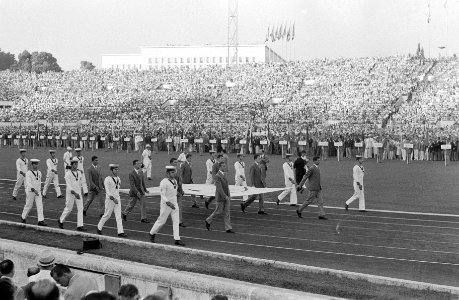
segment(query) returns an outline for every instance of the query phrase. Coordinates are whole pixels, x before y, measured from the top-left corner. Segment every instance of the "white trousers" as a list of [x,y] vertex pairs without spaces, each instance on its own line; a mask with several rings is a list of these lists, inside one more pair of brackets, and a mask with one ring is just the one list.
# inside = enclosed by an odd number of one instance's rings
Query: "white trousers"
[[212,175],[213,174],[207,173],[206,182],[206,184],[213,184],[213,180]]
[[178,204],[176,203],[172,203],[175,205],[175,209],[170,208],[166,203],[162,201],[160,207],[160,215],[154,224],[150,232],[151,235],[156,234],[162,227],[166,222],[170,214],[172,220],[173,226],[173,230],[174,240],[180,240],[179,229],[179,211]]
[[151,160],[147,161],[149,162],[145,161],[143,162],[144,166],[144,170],[143,168],[144,175],[146,173],[147,178],[151,178],[152,166]]
[[88,188],[86,179],[84,171],[81,171],[80,173],[82,177],[81,180],[82,184],[83,194],[87,194],[88,192]]
[[346,202],[347,205],[350,205],[354,200],[359,199],[359,210],[365,210],[365,204],[364,191],[364,187],[362,184],[362,190],[359,189],[359,186],[358,186],[356,181],[353,182],[354,189],[354,193],[351,198],[349,198]]
[[24,176],[19,173],[17,173],[17,180],[13,190],[12,196],[15,197],[17,196],[19,188],[23,185],[25,178]]
[[296,188],[294,184],[290,184],[286,187],[290,188],[285,190],[278,196],[278,200],[281,201],[288,195],[290,195],[290,204],[297,204],[297,197]]
[[66,192],[66,205],[60,218],[60,222],[63,223],[72,211],[74,204],[76,204],[77,208],[77,227],[79,227],[83,226],[83,201],[81,193],[79,193],[80,199],[76,199],[76,197],[72,194],[70,192]]
[[105,211],[97,226],[98,229],[101,230],[106,222],[111,216],[114,211],[115,214],[115,218],[117,226],[117,230],[118,234],[123,233],[124,233],[121,214],[121,201],[122,200],[118,199],[118,204],[117,204],[113,201],[108,198],[106,198],[105,203]]
[[[235,181],[235,186],[240,186],[247,187],[247,185],[246,181],[239,177]],[[244,201],[248,199],[248,196],[246,195],[244,195],[243,198]]]
[[29,213],[33,206],[34,201],[35,202],[37,211],[38,220],[39,222],[44,220],[43,209],[42,197],[40,193],[38,196],[33,192],[26,192],[26,201],[21,217],[23,218],[21,219],[26,219]]
[[48,189],[51,183],[52,181],[53,183],[56,191],[56,195],[59,196],[61,195],[61,190],[59,184],[58,175],[53,172],[48,172],[47,175],[43,189],[43,196],[46,196],[47,192]]

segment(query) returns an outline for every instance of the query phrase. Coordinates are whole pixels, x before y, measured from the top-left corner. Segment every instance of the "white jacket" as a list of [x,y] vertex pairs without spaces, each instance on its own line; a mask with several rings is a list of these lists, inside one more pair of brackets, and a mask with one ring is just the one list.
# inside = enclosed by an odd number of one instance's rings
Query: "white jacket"
[[241,175],[246,179],[245,172],[245,163],[243,162],[238,161],[234,163],[235,173],[235,180],[236,182],[240,180],[242,180]]
[[117,177],[107,176],[104,181],[104,183],[106,194],[106,200],[107,200],[112,196],[119,201],[120,201],[120,197],[119,190],[121,183],[121,181],[119,177]]
[[32,192],[31,190],[32,188],[39,193],[41,192],[41,182],[42,176],[40,171],[39,170],[35,171],[30,170],[26,172],[25,183],[25,188],[26,192]]
[[290,178],[295,181],[295,177],[293,169],[293,162],[285,162],[283,165],[284,179],[286,187],[294,185],[289,179]]
[[18,175],[20,171],[24,172],[25,174],[28,170],[28,159],[26,158],[23,160],[22,158],[18,158],[16,162],[16,167]]
[[58,160],[56,157],[54,160],[50,158],[48,158],[46,162],[48,170],[48,173],[51,173],[53,169],[54,170],[57,171]]
[[82,188],[82,184],[81,179],[82,181],[82,175],[77,171],[73,171],[69,170],[71,171],[66,172],[65,176],[66,188],[66,193],[69,194],[71,193],[71,190],[80,195],[81,195]]
[[355,165],[353,169],[353,179],[354,181],[359,183],[363,185],[364,169],[362,165],[362,169],[359,165]]

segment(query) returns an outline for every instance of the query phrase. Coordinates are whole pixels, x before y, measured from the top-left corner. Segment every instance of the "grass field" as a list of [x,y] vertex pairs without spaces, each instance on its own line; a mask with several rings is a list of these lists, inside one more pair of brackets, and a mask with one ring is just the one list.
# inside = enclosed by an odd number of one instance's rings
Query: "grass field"
[[[242,214],[237,200],[231,204],[231,219],[237,235],[229,235],[224,232],[221,219],[212,225],[212,231],[206,231],[203,220],[211,212],[203,208],[191,209],[189,198],[185,199],[184,218],[188,227],[180,230],[183,240],[192,248],[350,271],[446,285],[457,286],[459,258],[459,206],[456,200],[458,192],[457,178],[459,163],[454,163],[445,167],[443,162],[417,162],[407,165],[399,161],[386,161],[378,165],[372,160],[365,162],[365,188],[368,213],[362,214],[352,209],[348,215],[343,209],[344,202],[352,193],[352,169],[354,161],[343,161],[329,160],[320,163],[328,221],[317,220],[317,208],[311,207],[304,212],[304,219],[298,219],[293,208],[286,205],[277,206],[271,202],[266,205],[267,216],[258,216],[256,205],[249,207],[247,214]],[[205,262],[187,257],[175,261],[171,267],[242,280],[343,297],[363,299],[454,299],[451,295],[420,293],[407,290],[368,285],[361,282],[349,283],[345,281],[329,284],[336,279],[313,276],[307,278],[308,284],[294,279],[295,274],[270,274],[270,270],[250,270],[239,273],[236,269],[216,264],[206,269]],[[1,219],[17,222],[24,203],[22,189],[18,201],[9,200],[14,182],[0,180]],[[109,174],[107,164],[115,162],[121,165],[122,188],[128,188],[127,174],[131,170],[132,160],[140,157],[139,153],[120,153],[96,151],[105,174]],[[137,207],[123,226],[131,239],[147,241],[151,224],[138,223],[139,212]],[[15,178],[15,161],[18,156],[17,149],[0,149],[0,179]],[[51,226],[56,227],[56,221],[63,208],[63,200],[55,199],[54,190],[51,186],[48,198],[45,202],[45,218]],[[269,165],[267,182],[269,187],[283,187],[282,160],[279,156],[273,156]],[[172,156],[162,153],[153,155],[153,180],[147,182],[147,186],[157,186],[164,175],[164,167]],[[30,235],[29,231],[3,228],[0,232],[4,237],[37,243],[42,235]],[[193,155],[194,178],[196,183],[203,183],[205,179],[205,161],[208,156]],[[148,199],[147,208],[149,218],[154,221],[158,215],[158,197]],[[98,218],[96,209],[91,207],[84,224],[94,233]],[[158,235],[158,242],[171,244],[171,225],[169,221]],[[41,171],[45,172],[44,162],[48,155],[45,150],[29,150],[28,157],[42,159]],[[52,246],[74,249],[81,244],[63,238],[61,242]],[[104,234],[114,235],[116,227],[113,216],[104,227]],[[66,229],[75,230],[75,210],[64,225]],[[335,226],[343,220],[341,235],[336,235]],[[122,259],[130,253],[118,247],[117,251]],[[87,168],[93,152],[84,153]],[[28,221],[33,224],[36,213],[33,208]],[[63,183],[63,168],[61,163],[59,170],[60,182]],[[267,200],[273,202],[277,194],[268,194]],[[234,169],[230,168],[230,183],[234,177]],[[147,263],[163,265],[161,259]],[[248,164],[254,160],[250,155],[245,158]],[[230,165],[234,164],[235,156],[230,155]],[[59,151],[57,157],[62,160],[63,151]],[[305,199],[304,194],[299,196],[299,203]],[[122,200],[125,206],[127,199],[123,195]],[[357,203],[352,203],[352,208],[357,209]]]
[[[445,167],[443,162],[417,162],[407,165],[401,161],[388,161],[378,164],[373,160],[369,160],[364,163],[365,167],[365,179],[364,177],[366,205],[368,209],[375,209],[432,213],[459,214],[459,163],[455,162]],[[325,205],[342,207],[344,203],[353,193],[352,180],[352,171],[355,161],[346,159],[339,162],[334,159],[322,161],[320,166]],[[105,175],[109,174],[108,163],[119,163],[122,188],[129,188],[127,175],[132,169],[132,160],[140,158],[140,153],[118,153],[99,150],[95,152],[83,152],[86,161],[85,168],[89,167],[92,155],[97,155]],[[19,156],[17,149],[3,148],[0,151],[0,178],[16,179],[15,161]],[[169,156],[165,151],[152,155],[152,181],[147,181],[147,186],[158,186],[160,181],[164,176],[164,166],[168,164],[170,157],[178,157],[178,153],[174,153]],[[284,186],[282,167],[283,159],[279,156],[272,156],[268,165],[267,182],[268,187],[280,187]],[[194,183],[205,183],[206,170],[205,161],[209,155],[205,153],[202,157],[197,154],[192,157]],[[43,149],[28,149],[27,158],[37,158],[41,160],[40,170],[45,178],[46,172],[46,160],[49,154]],[[60,149],[55,156],[59,159],[59,172],[60,182],[64,184],[62,159],[64,151]],[[234,183],[234,163],[237,159],[233,153],[230,157],[230,171],[228,176],[230,183]],[[244,158],[248,167],[253,161],[253,156],[249,155]],[[275,201],[272,195],[268,195],[268,199]],[[299,197],[300,202],[304,199],[305,195]],[[357,205],[356,201],[353,205]]]

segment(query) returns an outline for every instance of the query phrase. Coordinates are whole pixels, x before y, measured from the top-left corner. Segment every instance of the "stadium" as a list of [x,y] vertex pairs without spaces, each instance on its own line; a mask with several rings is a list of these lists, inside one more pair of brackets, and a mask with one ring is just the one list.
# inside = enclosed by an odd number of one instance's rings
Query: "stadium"
[[[302,4],[290,2],[285,7],[274,1],[265,3],[266,15],[254,14],[261,2],[229,0],[218,4],[207,0],[200,3],[161,4],[159,10],[146,0],[130,6],[119,0],[106,24],[88,14],[84,19],[101,32],[87,31],[88,50],[76,47],[74,51],[63,50],[79,33],[47,39],[45,23],[22,19],[21,23],[42,28],[44,43],[14,35],[0,38],[0,299],[36,299],[363,299],[458,299],[459,225],[458,185],[459,101],[459,45],[453,37],[459,24],[452,16],[459,11],[459,3],[428,1],[410,7],[394,3],[378,11],[379,4],[345,2]],[[103,15],[111,10],[94,4],[57,4],[41,8],[69,15],[68,24],[85,24],[72,15],[90,6]],[[393,29],[390,15],[405,10],[409,17],[397,26],[407,41],[402,45]],[[0,18],[12,19],[19,4],[6,0]],[[361,34],[353,51],[352,36],[335,32],[338,27]],[[359,45],[374,36],[381,38],[377,49]],[[212,22],[213,33],[207,33],[201,19]],[[356,8],[369,23],[356,23]],[[143,46],[145,41],[144,35],[160,46]],[[150,32],[152,24],[161,25],[162,30]],[[45,52],[22,50],[41,46]],[[154,10],[153,20],[141,16]],[[111,35],[114,27],[120,32],[117,38]],[[247,32],[258,37],[252,44]],[[139,17],[133,21],[123,20],[127,16]]]

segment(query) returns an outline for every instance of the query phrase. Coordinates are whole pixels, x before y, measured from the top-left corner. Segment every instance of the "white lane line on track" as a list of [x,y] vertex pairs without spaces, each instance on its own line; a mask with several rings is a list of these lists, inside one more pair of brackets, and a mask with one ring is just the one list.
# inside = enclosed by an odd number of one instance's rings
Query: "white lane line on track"
[[[317,250],[307,249],[301,249],[289,247],[284,247],[258,244],[237,242],[218,240],[195,237],[181,236],[187,239],[194,240],[198,240],[210,242],[222,243],[263,248],[282,250],[286,250],[298,252],[313,253],[332,255],[352,257],[356,257],[373,259],[394,261],[407,262],[427,264],[438,265],[455,266],[459,266],[459,263],[436,262],[432,261],[400,258],[370,255],[349,253]],[[136,230],[129,230],[128,228],[127,232],[145,233],[146,236],[147,232]],[[158,235],[167,236],[171,237],[174,235],[167,234],[163,234],[159,233]],[[116,227],[108,226],[103,227],[116,230]],[[70,221],[66,221],[66,223],[72,223],[76,225],[76,222]],[[94,226],[96,225],[89,224],[88,225]],[[56,220],[55,218],[50,220]]]
[[[252,236],[257,237],[276,238],[295,241],[302,241],[324,243],[329,244],[355,246],[373,248],[379,248],[395,250],[409,251],[418,252],[433,253],[446,254],[459,255],[459,253],[447,251],[431,250],[420,249],[414,248],[398,247],[392,246],[374,245],[358,243],[354,243],[334,241],[330,241],[313,239],[309,239],[290,237],[278,236],[274,235],[256,234],[238,232],[239,236],[240,235]],[[193,227],[188,226],[188,228],[201,231],[205,231],[205,229]],[[20,216],[15,213],[1,212],[8,215],[15,215]],[[126,228],[126,230],[140,232],[144,231],[133,230]],[[98,224],[86,223],[88,225],[95,226]],[[167,227],[171,227],[173,226],[167,223]],[[58,219],[47,218],[52,220],[56,220]],[[54,213],[59,211],[53,210]],[[107,227],[110,228],[116,228],[114,227]],[[35,216],[29,216],[35,218]]]

